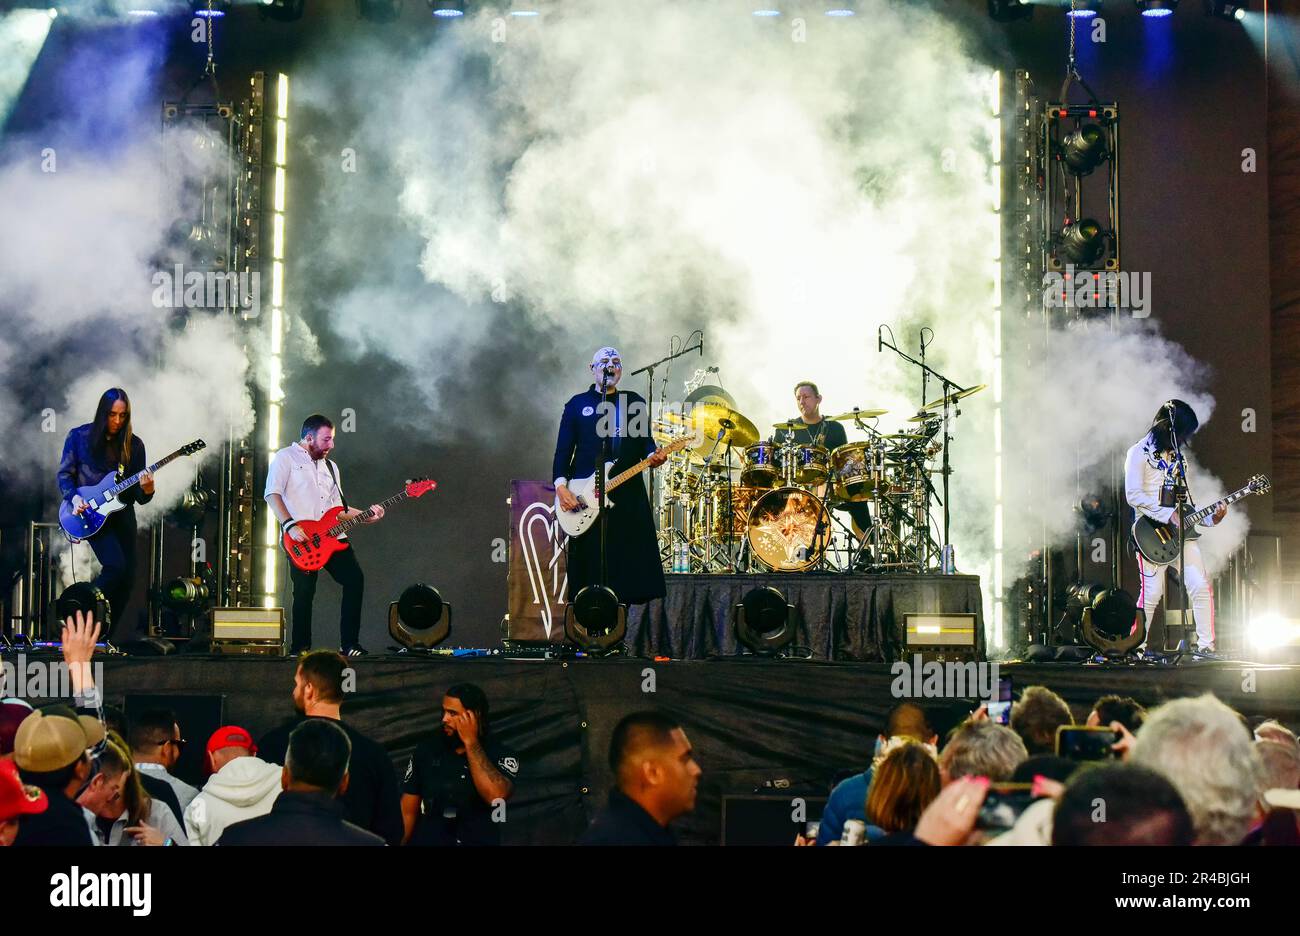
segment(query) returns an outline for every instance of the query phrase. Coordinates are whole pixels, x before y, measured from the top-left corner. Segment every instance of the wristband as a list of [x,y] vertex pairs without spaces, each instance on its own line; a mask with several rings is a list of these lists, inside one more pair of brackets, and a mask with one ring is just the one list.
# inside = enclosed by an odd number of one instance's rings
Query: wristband
[[282,533],[287,533],[294,526],[298,525],[298,521],[291,519],[282,523],[281,527]]

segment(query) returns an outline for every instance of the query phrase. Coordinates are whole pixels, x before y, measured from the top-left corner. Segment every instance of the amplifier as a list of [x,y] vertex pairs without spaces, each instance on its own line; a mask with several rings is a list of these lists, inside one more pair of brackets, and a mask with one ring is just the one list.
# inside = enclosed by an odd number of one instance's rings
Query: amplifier
[[278,655],[284,652],[284,608],[216,607],[211,610],[212,638],[212,649],[213,653],[228,654]]

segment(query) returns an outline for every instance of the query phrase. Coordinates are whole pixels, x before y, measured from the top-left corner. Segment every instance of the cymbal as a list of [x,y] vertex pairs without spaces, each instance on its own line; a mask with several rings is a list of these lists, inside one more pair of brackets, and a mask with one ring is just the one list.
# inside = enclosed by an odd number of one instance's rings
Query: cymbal
[[973,386],[969,388],[939,399],[924,405],[921,409],[927,411],[941,409],[947,404],[951,404],[963,398],[986,389],[987,385],[982,384]]
[[730,407],[716,403],[696,403],[690,411],[689,424],[704,440],[693,448],[696,452],[707,451],[717,442],[719,446],[745,447],[758,441],[759,435],[757,428],[747,417]]
[[875,418],[886,414],[889,411],[885,409],[857,409],[840,415],[826,417],[824,418],[834,421],[852,421],[856,419],[866,419]]
[[689,404],[706,403],[718,403],[734,409],[736,405],[735,399],[720,386],[706,384],[698,387],[687,395],[684,402]]
[[928,437],[923,433],[898,433],[880,436],[887,440],[906,440],[911,441],[922,440]]
[[800,420],[790,420],[790,421],[774,424],[772,424],[772,428],[778,430],[794,431],[800,428],[805,428],[808,426]]
[[936,414],[923,411],[912,417],[907,418],[906,421],[914,423],[920,423],[941,418]]

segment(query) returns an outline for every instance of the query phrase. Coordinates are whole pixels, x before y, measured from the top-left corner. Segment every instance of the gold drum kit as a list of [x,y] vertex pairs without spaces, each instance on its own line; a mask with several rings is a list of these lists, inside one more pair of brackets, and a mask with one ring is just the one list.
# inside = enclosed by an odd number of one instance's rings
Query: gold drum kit
[[907,431],[883,435],[871,423],[887,412],[880,409],[858,409],[825,419],[857,426],[868,438],[831,448],[792,440],[793,432],[805,425],[798,421],[772,425],[785,436],[761,440],[755,423],[738,411],[732,398],[719,387],[701,386],[689,396],[682,412],[665,412],[654,428],[661,444],[690,430],[701,442],[672,456],[656,479],[659,536],[666,572],[928,571],[941,558],[931,506],[939,500],[934,481],[943,471],[933,463],[943,446],[943,421],[936,410],[984,387],[976,387],[926,405],[908,421]]

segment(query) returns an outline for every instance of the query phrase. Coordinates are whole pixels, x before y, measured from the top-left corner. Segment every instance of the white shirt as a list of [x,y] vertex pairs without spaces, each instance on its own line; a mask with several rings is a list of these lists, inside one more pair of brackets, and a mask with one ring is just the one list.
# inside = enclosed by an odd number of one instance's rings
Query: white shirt
[[170,774],[163,765],[152,763],[137,763],[136,768],[166,782],[173,790],[176,795],[183,813],[190,803],[197,795],[199,790]]
[[[1161,523],[1168,523],[1176,508],[1160,506],[1161,493],[1166,484],[1172,484],[1173,472],[1172,453],[1157,453],[1153,441],[1149,435],[1128,449],[1125,462],[1125,485],[1127,502],[1140,514]],[[1212,514],[1201,521],[1201,526],[1213,526],[1215,522]],[[1189,511],[1191,508],[1190,489],[1189,483]]]
[[341,491],[326,459],[315,460],[300,444],[292,444],[278,451],[273,458],[268,470],[264,499],[273,494],[279,494],[294,520],[320,520],[331,507],[343,505]]

